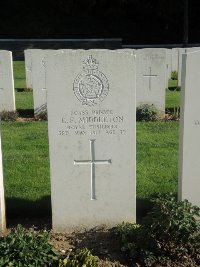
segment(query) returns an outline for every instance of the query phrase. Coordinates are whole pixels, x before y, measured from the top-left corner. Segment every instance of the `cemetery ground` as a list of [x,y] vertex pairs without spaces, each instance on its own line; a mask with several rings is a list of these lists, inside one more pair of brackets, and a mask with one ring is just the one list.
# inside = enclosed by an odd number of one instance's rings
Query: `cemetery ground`
[[[8,227],[15,227],[19,222],[27,228],[34,225],[39,228],[51,228],[50,174],[49,165],[47,121],[34,121],[23,119],[21,121],[9,122],[2,122],[2,136],[3,156],[6,205],[8,220]],[[159,193],[170,193],[177,194],[178,160],[178,141],[179,121],[163,121],[159,122],[137,122],[137,218],[139,223],[142,217],[149,211],[152,205],[151,198]],[[117,239],[116,233],[104,228],[101,229],[94,229],[88,232],[71,235],[62,234],[58,235],[53,234],[52,239],[56,248],[63,250],[67,250],[74,247],[79,248],[86,247],[93,250],[94,254],[98,255],[102,259],[101,266],[132,266],[124,260],[123,254],[120,251],[120,244]],[[26,91],[20,92],[16,92],[16,105],[18,110],[29,110],[33,109],[33,99],[31,91]],[[15,88],[25,88],[24,62],[14,62],[15,72]],[[166,96],[166,107],[169,108],[179,107],[180,101],[180,92],[174,91],[167,91]]]
[[[4,161],[4,173],[6,202],[8,221],[8,227],[15,227],[19,223],[27,227],[34,225],[37,227],[51,229],[50,181],[48,147],[47,121],[27,121],[25,122],[2,122],[2,137]],[[137,210],[138,222],[150,210],[151,204],[150,199],[159,192],[168,193],[172,192],[177,193],[177,174],[178,152],[178,122],[137,122]],[[107,262],[104,259],[101,266],[132,266],[125,262],[120,249],[120,243],[114,232],[104,228],[100,229],[95,229],[84,234],[78,233],[74,235],[53,235],[53,242],[57,248],[67,251],[70,247],[86,247],[91,250],[102,259],[109,258]]]

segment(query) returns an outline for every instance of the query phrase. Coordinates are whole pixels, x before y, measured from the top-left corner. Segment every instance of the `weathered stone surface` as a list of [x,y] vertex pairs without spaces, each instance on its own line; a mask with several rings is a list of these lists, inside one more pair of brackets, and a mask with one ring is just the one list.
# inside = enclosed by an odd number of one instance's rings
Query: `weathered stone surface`
[[104,224],[112,226],[124,221],[135,221],[136,205],[135,168],[135,132],[136,128],[135,117],[135,56],[125,52],[102,50],[79,50],[75,51],[56,51],[46,57],[47,79],[48,116],[50,149],[52,204],[53,226],[54,231],[69,231],[82,228],[88,228]]
[[189,52],[183,55],[182,74],[182,88],[181,95],[182,93],[181,110],[180,137],[180,146],[179,169],[179,199],[187,199],[194,204],[200,206],[200,138],[200,107],[199,103],[200,95],[200,74],[199,76],[200,68],[200,52]]
[[32,49],[29,49],[24,51],[25,60],[25,64],[26,80],[26,87],[30,89],[34,88],[33,87],[32,74],[32,57],[31,53]]
[[14,111],[15,109],[15,99],[14,86],[13,71],[12,54],[10,51],[0,50],[0,111]]
[[41,114],[45,114],[47,111],[47,99],[46,78],[46,72],[45,59],[46,55],[52,50],[30,49],[32,50],[28,50],[31,57],[32,75],[32,86],[33,90],[34,108],[34,112],[35,116],[40,116]]
[[136,95],[137,102],[137,106],[147,103],[148,104],[152,104],[162,113],[164,113],[165,107],[165,99],[166,77],[166,49],[160,49],[149,48],[137,50],[136,54],[137,62],[137,81],[136,79],[137,87],[137,97]]

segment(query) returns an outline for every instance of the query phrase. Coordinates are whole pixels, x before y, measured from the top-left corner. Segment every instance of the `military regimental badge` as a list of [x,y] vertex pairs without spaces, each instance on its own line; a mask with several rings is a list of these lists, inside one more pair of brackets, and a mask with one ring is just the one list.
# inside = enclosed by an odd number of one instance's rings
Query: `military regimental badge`
[[97,60],[90,55],[83,63],[83,71],[75,78],[73,86],[74,93],[78,100],[84,105],[91,106],[95,105],[104,100],[104,98],[108,95],[109,89],[109,85],[108,81],[106,77],[103,73],[98,70],[98,66],[99,64]]

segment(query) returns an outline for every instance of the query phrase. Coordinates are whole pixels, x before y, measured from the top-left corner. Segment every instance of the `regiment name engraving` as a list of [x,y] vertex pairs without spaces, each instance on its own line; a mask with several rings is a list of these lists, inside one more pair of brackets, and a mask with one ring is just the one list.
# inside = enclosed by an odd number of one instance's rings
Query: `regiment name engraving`
[[113,110],[109,109],[103,110],[87,110],[73,110],[67,115],[65,114],[60,121],[63,128],[58,131],[58,135],[62,136],[77,135],[90,135],[111,134],[109,135],[118,134],[125,134],[126,130],[124,128],[124,123],[126,119],[125,116],[118,113]]

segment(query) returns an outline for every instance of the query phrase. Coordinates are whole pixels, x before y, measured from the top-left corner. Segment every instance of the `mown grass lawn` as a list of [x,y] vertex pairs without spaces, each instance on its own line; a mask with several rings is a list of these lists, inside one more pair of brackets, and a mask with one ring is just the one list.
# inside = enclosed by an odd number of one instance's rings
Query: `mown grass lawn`
[[[30,216],[49,215],[51,207],[50,200],[50,175],[49,166],[48,145],[47,122],[41,121],[36,122],[14,122],[10,123],[6,122],[2,122],[2,136],[4,163],[4,168],[5,190],[7,206],[7,212],[9,216]],[[149,123],[137,123],[137,193],[139,213],[148,208],[147,203],[153,194],[161,192],[177,192],[177,185],[178,145],[178,122],[153,122]]]
[[[25,65],[24,61],[15,61],[13,62],[14,80],[14,84],[16,89],[26,89],[26,82],[25,69]],[[23,110],[29,109],[33,109],[33,92],[29,91],[19,92],[16,90],[15,89],[16,107],[18,109],[25,109]]]
[[139,214],[144,210],[148,209],[149,199],[155,194],[162,193],[177,192],[178,174],[178,142],[179,122],[148,122],[144,123],[137,123],[137,187],[138,209]]
[[169,89],[170,88],[174,88],[178,86],[178,80],[175,80],[169,79],[168,84]]
[[50,214],[50,183],[48,145],[47,122],[41,121],[43,122],[2,122],[2,138],[3,156],[4,172],[5,190],[7,209],[8,215],[14,216],[18,215],[23,216],[46,215]]
[[14,80],[15,89],[16,88],[26,88],[26,84],[25,67],[25,62],[23,61],[14,61],[13,64]]
[[181,93],[180,91],[171,91],[167,90],[166,93],[166,108],[176,108],[180,107],[180,103]]
[[24,91],[26,92],[15,92],[16,104],[16,108],[19,109],[33,109],[33,93],[32,91],[28,92]]

